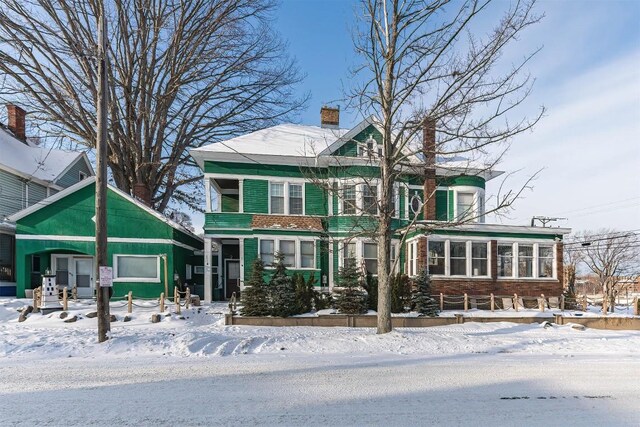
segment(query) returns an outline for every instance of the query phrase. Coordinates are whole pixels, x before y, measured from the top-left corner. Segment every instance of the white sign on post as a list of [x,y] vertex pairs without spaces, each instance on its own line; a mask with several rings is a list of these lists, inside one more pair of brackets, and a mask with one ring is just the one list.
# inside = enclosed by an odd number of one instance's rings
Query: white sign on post
[[100,287],[112,287],[113,283],[113,271],[112,267],[104,266],[100,266],[99,269],[99,277]]

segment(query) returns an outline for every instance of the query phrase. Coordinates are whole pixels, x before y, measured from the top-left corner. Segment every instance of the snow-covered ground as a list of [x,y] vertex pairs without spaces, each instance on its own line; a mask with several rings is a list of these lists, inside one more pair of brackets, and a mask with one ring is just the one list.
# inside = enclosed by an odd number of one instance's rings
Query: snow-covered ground
[[406,328],[378,336],[373,329],[339,328],[293,328],[224,326],[225,305],[220,304],[183,311],[184,321],[174,314],[153,325],[148,319],[158,309],[151,303],[137,302],[130,322],[121,322],[127,307],[117,302],[111,306],[119,321],[112,324],[112,339],[104,344],[96,344],[97,321],[85,316],[96,307],[83,302],[70,305],[69,316],[78,315],[76,323],[64,323],[56,312],[48,316],[33,313],[24,323],[17,323],[18,311],[28,300],[0,299],[0,425],[231,425],[489,425],[640,425],[640,331],[575,330],[570,326],[518,325],[511,323],[471,323],[419,329]]

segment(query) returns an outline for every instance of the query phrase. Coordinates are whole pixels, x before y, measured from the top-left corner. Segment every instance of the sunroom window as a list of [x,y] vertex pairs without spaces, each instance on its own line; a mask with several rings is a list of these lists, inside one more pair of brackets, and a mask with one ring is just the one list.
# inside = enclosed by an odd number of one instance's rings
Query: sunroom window
[[487,243],[480,243],[472,242],[472,276],[487,276]]
[[467,275],[466,256],[466,242],[450,242],[450,275]]
[[520,244],[518,247],[518,273],[519,277],[533,277],[533,245],[526,245]]
[[553,246],[544,246],[540,245],[538,248],[538,277],[544,277],[548,278],[553,277]]
[[434,275],[445,275],[445,241],[428,241],[428,262],[429,274]]
[[497,251],[498,253],[498,276],[503,277],[512,277],[513,273],[513,245],[509,244],[510,245],[498,245]]

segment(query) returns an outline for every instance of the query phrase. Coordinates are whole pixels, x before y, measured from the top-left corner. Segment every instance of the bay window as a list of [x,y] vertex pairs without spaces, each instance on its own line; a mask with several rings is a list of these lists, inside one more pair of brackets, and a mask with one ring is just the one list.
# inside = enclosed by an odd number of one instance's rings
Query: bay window
[[296,242],[292,240],[279,240],[279,252],[283,257],[283,264],[287,267],[295,267],[296,263],[295,264],[296,257],[295,244]]
[[474,193],[458,192],[457,195],[457,217],[459,221],[471,219],[475,216],[474,207]]
[[[266,267],[272,267],[275,261],[275,254],[280,254],[283,258],[283,263],[287,268],[298,269],[311,269],[315,268],[315,240],[304,240],[300,241],[290,238],[274,238],[259,239],[258,251],[258,255]],[[300,256],[296,256],[299,252]]]

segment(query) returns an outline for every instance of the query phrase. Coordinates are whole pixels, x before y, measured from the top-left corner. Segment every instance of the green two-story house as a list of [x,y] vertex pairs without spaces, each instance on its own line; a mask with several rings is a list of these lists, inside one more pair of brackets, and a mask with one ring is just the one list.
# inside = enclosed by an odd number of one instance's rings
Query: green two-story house
[[[215,297],[228,298],[242,290],[253,261],[259,256],[269,266],[277,253],[281,253],[289,270],[315,277],[317,287],[331,290],[336,283],[337,272],[345,263],[353,262],[374,275],[377,270],[377,244],[374,237],[380,190],[378,158],[381,153],[382,135],[375,118],[367,118],[350,129],[339,129],[339,109],[322,107],[321,126],[283,124],[192,150],[191,155],[204,172],[206,196],[204,234],[205,301]],[[460,161],[436,161],[433,148],[433,174],[411,173],[423,166],[425,159],[410,155],[415,168],[409,168],[393,185],[394,232],[390,256],[397,270],[413,276],[422,268],[428,268],[432,276],[435,292],[479,294],[560,295],[562,288],[562,237],[569,229],[496,225],[484,223],[485,183],[502,173]],[[427,149],[435,146],[435,128],[424,136]]]

